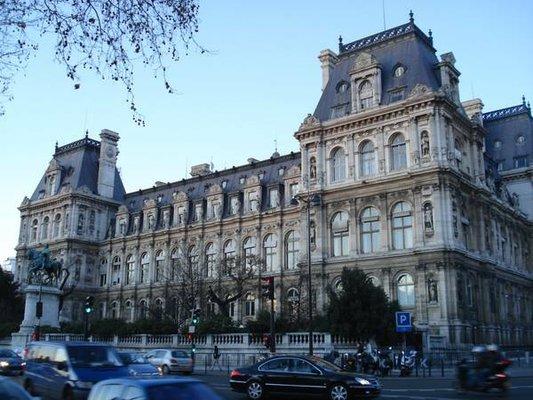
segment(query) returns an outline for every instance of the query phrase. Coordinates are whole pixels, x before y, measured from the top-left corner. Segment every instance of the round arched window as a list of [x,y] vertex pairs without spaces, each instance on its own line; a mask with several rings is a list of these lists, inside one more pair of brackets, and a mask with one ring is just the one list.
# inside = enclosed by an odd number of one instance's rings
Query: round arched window
[[519,135],[516,139],[516,144],[519,145],[523,145],[525,143],[526,139],[524,135]]
[[396,77],[400,77],[404,75],[405,71],[405,67],[401,65],[400,65],[396,67],[394,71],[394,76]]

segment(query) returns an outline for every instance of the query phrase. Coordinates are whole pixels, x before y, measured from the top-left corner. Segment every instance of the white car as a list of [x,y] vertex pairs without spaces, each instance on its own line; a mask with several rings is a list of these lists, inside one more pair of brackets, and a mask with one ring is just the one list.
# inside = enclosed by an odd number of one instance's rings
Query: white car
[[191,374],[194,369],[194,361],[186,351],[182,350],[157,349],[146,353],[145,357],[149,363],[159,368],[164,376],[165,375],[176,372],[181,372],[185,374]]

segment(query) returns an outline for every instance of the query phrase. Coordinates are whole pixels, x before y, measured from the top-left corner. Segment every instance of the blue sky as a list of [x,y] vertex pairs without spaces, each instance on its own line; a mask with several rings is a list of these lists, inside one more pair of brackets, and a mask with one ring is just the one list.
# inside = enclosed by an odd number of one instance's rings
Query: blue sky
[[[0,136],[4,144],[0,167],[3,172],[0,201],[0,260],[13,255],[18,235],[19,215],[17,208],[25,195],[31,195],[52,156],[56,139],[60,145],[81,138],[86,128],[95,139],[102,128],[115,130],[121,134],[119,164],[127,191],[152,186],[156,180],[173,181],[187,176],[186,166],[212,161],[217,169],[245,163],[247,157],[266,158],[273,152],[276,139],[280,153],[298,151],[298,144],[292,135],[306,114],[312,112],[320,96],[321,72],[317,56],[323,48],[337,49],[337,38],[340,33],[346,43],[383,30],[382,1],[332,1],[290,0],[252,1],[248,0],[200,1],[200,30],[198,41],[209,50],[208,54],[193,53],[171,66],[168,76],[179,94],[170,95],[165,92],[161,81],[152,79],[152,71],[138,67],[136,78],[137,101],[148,125],[142,129],[133,123],[120,86],[98,80],[87,73],[80,90],[74,90],[62,67],[53,61],[49,45],[45,42],[26,70],[17,77],[12,89],[15,99],[6,105],[6,115],[0,118]],[[528,0],[482,1],[385,0],[387,28],[407,22],[410,8],[415,12],[415,23],[425,32],[432,28],[437,55],[453,50],[461,71],[461,100],[482,97],[486,111],[519,104],[522,94],[533,101],[533,54],[531,50],[533,2]]]

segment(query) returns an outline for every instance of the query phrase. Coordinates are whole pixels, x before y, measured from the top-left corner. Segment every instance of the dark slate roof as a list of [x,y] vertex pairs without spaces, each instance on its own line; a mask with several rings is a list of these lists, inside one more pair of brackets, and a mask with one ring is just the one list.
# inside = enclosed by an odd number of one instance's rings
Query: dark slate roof
[[[162,196],[159,206],[164,206],[172,203],[173,193],[181,191],[187,194],[190,201],[194,202],[199,201],[205,198],[209,189],[212,185],[219,184],[222,186],[222,182],[226,180],[226,186],[222,189],[224,193],[236,193],[241,192],[246,185],[239,182],[242,177],[246,178],[254,175],[263,174],[263,179],[261,179],[261,186],[266,187],[283,184],[287,172],[291,167],[300,165],[300,152],[285,155],[268,159],[220,171],[216,171],[207,175],[196,177],[162,185],[126,194],[124,203],[128,208],[130,212],[137,212],[141,210],[145,199],[153,199],[157,200],[158,196]],[[279,169],[284,168],[284,175],[279,175]],[[265,204],[265,200],[261,203]]]
[[[337,88],[340,82],[350,82],[349,72],[353,65],[358,54],[365,52],[369,53],[376,58],[381,67],[382,85],[382,95],[381,104],[386,105],[396,100],[391,97],[394,90],[403,88],[404,99],[417,84],[422,84],[433,90],[437,90],[440,86],[440,77],[435,67],[439,62],[435,54],[435,50],[432,45],[432,38],[425,35],[413,22],[405,24],[353,42],[339,45],[339,52],[338,61],[333,68],[328,82],[322,93],[314,114],[321,122],[331,119],[332,108],[343,103],[351,101],[348,96],[342,96],[337,93]],[[404,66],[406,71],[402,77],[394,77],[393,70],[400,64]]]
[[[62,177],[59,188],[70,186],[74,190],[86,187],[94,194],[98,194],[97,186],[100,142],[86,137],[85,138],[60,147],[56,147],[53,159],[58,163],[62,170]],[[117,169],[115,175],[115,187],[113,199],[118,201],[122,201],[125,194],[125,190]],[[45,173],[43,176],[32,196],[30,200],[38,200],[40,192],[45,192]]]
[[[487,131],[485,142],[486,151],[491,158],[496,162],[503,163],[502,170],[507,170],[514,169],[514,157],[527,157],[529,162],[533,162],[533,119],[531,115],[531,110],[524,102],[523,104],[494,111],[488,112],[483,114],[483,118],[484,126]],[[516,141],[519,136],[524,136],[525,142],[521,144]],[[498,149],[494,146],[496,141],[500,141],[501,145]]]

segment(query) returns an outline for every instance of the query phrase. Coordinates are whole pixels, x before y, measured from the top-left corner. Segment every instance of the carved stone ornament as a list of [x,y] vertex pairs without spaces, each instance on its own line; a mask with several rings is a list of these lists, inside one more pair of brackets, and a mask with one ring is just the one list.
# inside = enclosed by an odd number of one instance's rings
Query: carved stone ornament
[[311,114],[307,114],[307,115],[304,119],[301,125],[300,124],[300,129],[303,129],[318,125],[320,124],[320,122],[318,118]]
[[176,202],[180,202],[187,201],[188,197],[186,193],[181,191],[177,191],[179,192],[174,192],[172,196],[173,196],[173,200]]
[[30,203],[30,199],[26,196],[25,196],[21,204],[21,206],[25,206],[29,204]]
[[356,72],[363,69],[368,68],[377,64],[377,61],[374,56],[369,53],[365,52],[363,52],[358,55],[352,68],[350,72]]
[[292,177],[300,176],[300,167],[295,165],[288,169],[286,176],[287,178]]
[[210,186],[207,192],[208,195],[212,195],[219,194],[223,192],[222,187],[219,185],[221,184],[214,184]]
[[409,95],[410,98],[415,97],[422,96],[430,92],[430,90],[426,85],[420,84],[416,84],[414,88],[411,91]]
[[145,202],[144,207],[145,208],[153,208],[157,207],[157,203],[156,200],[152,199],[149,199]]
[[126,207],[128,206],[122,205],[118,208],[117,214],[125,214],[129,212],[128,208]]

